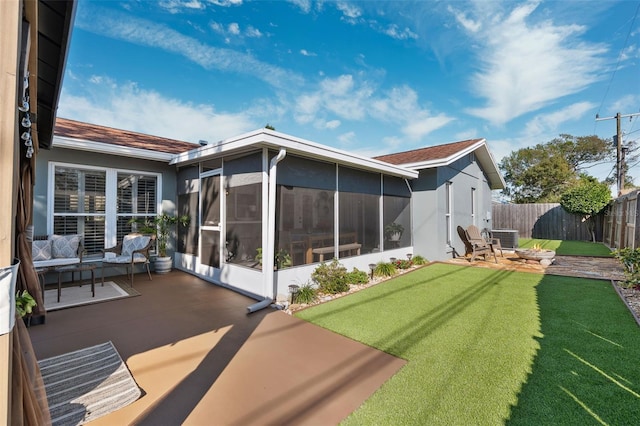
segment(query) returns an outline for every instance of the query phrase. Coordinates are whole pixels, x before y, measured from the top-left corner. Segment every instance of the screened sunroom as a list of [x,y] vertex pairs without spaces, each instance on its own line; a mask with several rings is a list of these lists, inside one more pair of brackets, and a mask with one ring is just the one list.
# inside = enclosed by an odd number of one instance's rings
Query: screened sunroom
[[191,226],[180,230],[175,263],[177,267],[254,296],[269,298],[286,297],[289,285],[307,283],[314,268],[321,262],[338,258],[346,267],[367,270],[369,264],[395,257],[403,257],[412,252],[411,213],[411,192],[408,180],[418,177],[416,172],[265,129],[202,147],[178,156],[171,162],[178,167],[177,184],[179,214],[191,216]]

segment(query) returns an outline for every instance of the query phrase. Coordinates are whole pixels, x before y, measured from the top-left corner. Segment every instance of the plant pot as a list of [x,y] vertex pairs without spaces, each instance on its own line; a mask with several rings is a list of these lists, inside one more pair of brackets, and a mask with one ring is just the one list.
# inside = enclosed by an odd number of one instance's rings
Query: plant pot
[[389,237],[390,241],[399,241],[401,237],[401,233],[400,232],[396,232],[391,234],[390,235]]
[[9,332],[13,329],[15,323],[16,309],[15,311],[16,296],[16,292],[15,288],[20,260],[15,258],[11,266],[0,268],[0,334],[5,334]]
[[171,271],[172,267],[172,258],[168,256],[164,256],[166,257],[157,257],[155,261],[155,272],[158,274],[165,274]]

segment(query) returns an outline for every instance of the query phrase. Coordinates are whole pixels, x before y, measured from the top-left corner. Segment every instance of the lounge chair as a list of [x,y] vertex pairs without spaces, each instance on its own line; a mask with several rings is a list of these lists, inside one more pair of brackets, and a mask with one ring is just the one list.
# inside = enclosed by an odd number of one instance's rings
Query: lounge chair
[[502,250],[500,238],[495,238],[490,230],[486,228],[482,229],[482,234],[486,241],[490,243],[494,251],[494,255],[496,252],[496,250],[500,250],[500,256],[504,258]]
[[498,263],[496,255],[492,245],[483,238],[479,229],[475,225],[471,225],[466,228],[465,233],[468,241],[472,247],[472,254],[470,262],[474,262],[476,255],[483,255],[484,259],[487,260],[487,254],[493,254],[495,263]]
[[[457,230],[460,240],[464,243],[465,249],[464,257],[465,255],[465,257],[472,254],[473,252],[473,247],[471,243],[469,242],[465,229],[461,226],[457,226]],[[453,257],[457,257],[457,253],[456,251],[456,256]]]
[[[135,233],[125,235],[122,242],[115,247],[104,250],[105,255],[102,260],[102,282],[104,285],[104,268],[110,266],[125,266],[127,269],[127,274],[130,279],[130,284],[133,289],[134,268],[135,264],[143,264],[146,268],[150,280],[152,280],[150,272],[150,252],[156,237],[155,235],[146,235]],[[113,253],[108,257],[107,253]]]

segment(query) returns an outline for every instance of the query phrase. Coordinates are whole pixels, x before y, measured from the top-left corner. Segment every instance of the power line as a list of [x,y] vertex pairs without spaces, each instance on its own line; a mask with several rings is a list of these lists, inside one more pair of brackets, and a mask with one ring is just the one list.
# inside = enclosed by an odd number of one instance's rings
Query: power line
[[616,145],[616,178],[618,195],[621,195],[625,182],[625,171],[624,162],[627,148],[623,146],[623,134],[621,130],[621,120],[622,118],[638,116],[640,113],[623,114],[618,113],[613,117],[600,118],[598,114],[596,114],[596,121],[616,119],[616,135],[614,136]]
[[626,49],[629,39],[634,27],[635,20],[640,10],[640,2],[639,2],[634,15],[631,22],[624,44],[619,53],[616,65],[614,69],[610,80],[608,84],[600,106],[597,113],[599,113],[602,107],[607,96],[614,78],[618,69],[623,56],[624,50]]

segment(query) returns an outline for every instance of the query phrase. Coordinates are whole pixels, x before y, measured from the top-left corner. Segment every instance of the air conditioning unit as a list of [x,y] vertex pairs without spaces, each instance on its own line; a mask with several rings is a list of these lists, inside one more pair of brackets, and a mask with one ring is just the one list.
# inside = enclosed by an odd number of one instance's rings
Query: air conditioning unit
[[519,234],[518,230],[491,230],[493,238],[497,238],[500,239],[501,247],[507,249],[514,249],[518,248],[519,244]]

